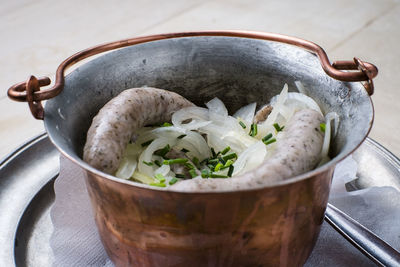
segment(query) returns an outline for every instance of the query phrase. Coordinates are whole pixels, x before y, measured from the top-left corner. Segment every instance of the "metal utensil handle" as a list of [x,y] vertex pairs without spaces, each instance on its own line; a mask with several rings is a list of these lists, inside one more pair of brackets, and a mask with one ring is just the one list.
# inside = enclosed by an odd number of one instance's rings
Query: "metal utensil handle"
[[[362,61],[356,58],[352,61],[337,61],[331,65],[326,53],[321,47],[314,43],[298,38],[278,34],[246,31],[203,31],[199,32],[187,32],[162,34],[140,37],[117,41],[96,46],[77,53],[68,58],[59,65],[56,72],[56,80],[53,87],[40,90],[40,87],[49,85],[51,80],[47,77],[37,79],[33,76],[29,77],[28,81],[19,83],[12,86],[8,89],[8,97],[16,101],[28,102],[33,116],[37,119],[43,119],[44,115],[40,102],[54,97],[60,93],[64,86],[64,78],[65,70],[77,62],[94,55],[104,52],[137,44],[159,40],[176,38],[200,36],[214,36],[237,37],[266,40],[280,42],[300,47],[316,54],[320,60],[322,68],[331,77],[338,80],[351,82],[358,81],[367,81],[363,84],[369,95],[373,95],[373,84],[372,79],[377,76],[378,71],[377,67],[370,63]],[[359,70],[349,72],[341,70]]]
[[392,247],[369,230],[347,215],[332,205],[328,203],[325,215],[325,220],[343,236],[349,241],[358,249],[375,263],[381,266],[400,266],[400,253]]

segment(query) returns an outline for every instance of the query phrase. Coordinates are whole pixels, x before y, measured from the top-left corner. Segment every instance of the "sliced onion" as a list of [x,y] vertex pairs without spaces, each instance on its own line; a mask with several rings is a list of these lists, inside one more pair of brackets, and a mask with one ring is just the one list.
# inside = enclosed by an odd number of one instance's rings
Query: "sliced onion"
[[236,119],[230,116],[226,116],[228,117],[221,117],[217,120],[212,122],[211,124],[203,126],[198,129],[199,132],[207,133],[211,131],[223,135],[228,131],[236,131],[244,134],[243,128],[240,125]]
[[266,146],[262,141],[258,141],[249,147],[240,154],[238,158],[233,165],[234,167],[233,175],[238,175],[246,172],[253,169],[261,164],[264,160],[267,154],[267,151]]
[[228,116],[228,112],[224,104],[219,98],[216,97],[206,103],[206,105],[211,113],[215,113],[222,116]]
[[134,177],[134,179],[139,181],[144,184],[148,184],[152,183],[157,182],[155,179],[149,176],[144,174],[137,171],[135,171],[132,176],[133,179]]
[[304,86],[300,81],[296,81],[294,82],[299,92],[300,93],[307,96],[309,95],[307,94]]
[[[216,151],[221,151],[228,146],[221,138],[219,135],[212,133],[208,133],[207,136],[207,141],[208,147],[212,148]],[[237,150],[236,152],[238,152]],[[232,150],[232,147],[231,148]]]
[[162,166],[155,170],[155,174],[161,174],[165,177],[166,176],[170,173],[170,165],[162,165]]
[[257,104],[255,102],[253,103],[252,103],[240,108],[241,109],[237,110],[233,116],[234,117],[246,123],[246,126],[251,125],[254,119],[256,107]]
[[196,157],[201,161],[206,158],[210,157],[210,150],[205,140],[202,135],[196,132],[190,131],[188,131],[186,136],[179,140],[176,146],[180,148],[184,148],[190,151],[187,153],[190,158]]
[[296,111],[306,108],[312,109],[318,112],[322,115],[324,115],[323,114],[319,106],[312,98],[301,93],[291,92],[289,94],[288,92],[288,97],[285,103],[286,106],[291,106],[295,107]]
[[340,118],[336,112],[330,112],[325,116],[326,120],[334,120],[334,132],[333,136],[336,136],[338,130],[340,119]]
[[[211,123],[209,120],[209,112],[206,108],[196,107],[187,107],[182,109],[175,112],[172,116],[172,124],[176,127],[188,130],[193,130]],[[184,124],[183,122],[189,120],[192,122]]]
[[233,119],[234,123],[228,123],[223,126],[212,124],[205,126],[198,130],[201,132],[207,134],[207,138],[211,138],[208,144],[217,151],[223,150],[226,146],[230,146],[232,150],[239,153],[258,140],[249,136],[247,132],[242,131],[241,127],[233,117],[227,117]]
[[275,122],[278,115],[284,104],[287,99],[288,93],[288,86],[289,85],[285,84],[281,92],[276,98],[276,99],[273,104],[270,104],[273,108],[271,112],[268,116],[266,120],[259,125],[259,132],[257,136],[257,137],[261,138],[270,132],[269,130]]
[[321,152],[321,158],[323,159],[327,157],[328,157],[329,150],[331,137],[331,118],[326,118],[325,127],[325,131],[323,144]]
[[138,157],[129,155],[122,158],[121,162],[117,171],[115,175],[116,177],[124,179],[129,179],[133,174],[136,169],[137,165],[137,158]]
[[157,137],[174,138],[176,138],[186,133],[186,130],[184,129],[173,126],[170,126],[166,127],[160,127],[152,130],[147,134],[153,135]]
[[138,170],[139,172],[149,176],[152,177],[154,176],[154,170],[153,166],[149,166],[143,163],[144,161],[146,162],[150,162],[152,161],[152,157],[155,151],[161,149],[167,145],[173,146],[176,144],[177,140],[176,138],[166,138],[162,137],[154,140],[141,154],[138,161]]
[[134,156],[136,157],[142,152],[143,148],[140,144],[133,143],[129,143],[126,148],[124,152],[124,156]]
[[335,136],[337,132],[338,128],[339,120],[339,116],[334,112],[329,112],[325,117],[325,131],[322,149],[321,152],[321,160],[319,164],[319,166],[320,166],[329,161],[330,159],[328,155],[329,151],[329,149],[332,137],[331,134],[331,124],[333,119],[334,121],[334,131],[333,136]]

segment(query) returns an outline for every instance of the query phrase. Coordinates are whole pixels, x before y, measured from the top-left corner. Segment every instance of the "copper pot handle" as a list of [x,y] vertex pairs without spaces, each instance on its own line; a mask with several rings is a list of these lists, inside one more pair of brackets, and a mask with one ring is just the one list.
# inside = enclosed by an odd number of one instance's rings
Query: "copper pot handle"
[[[237,37],[275,41],[297,46],[316,54],[320,60],[323,70],[331,77],[338,80],[351,82],[362,81],[367,81],[363,84],[369,95],[372,95],[374,89],[372,79],[377,76],[378,70],[376,66],[370,63],[362,61],[356,57],[353,61],[339,61],[335,62],[331,65],[326,53],[321,47],[314,43],[298,38],[278,34],[247,31],[203,31],[199,32],[186,32],[162,34],[140,37],[122,40],[95,46],[79,52],[73,55],[62,62],[57,69],[55,83],[51,88],[41,89],[44,86],[50,85],[51,81],[48,77],[42,77],[38,79],[31,75],[28,80],[11,86],[8,90],[8,97],[14,101],[28,102],[32,115],[37,119],[43,120],[44,113],[41,101],[56,97],[62,90],[65,82],[64,78],[65,70],[77,62],[94,55],[104,52],[137,44],[153,41],[166,39],[197,36],[214,36]],[[358,70],[359,71],[345,72],[341,70]]]

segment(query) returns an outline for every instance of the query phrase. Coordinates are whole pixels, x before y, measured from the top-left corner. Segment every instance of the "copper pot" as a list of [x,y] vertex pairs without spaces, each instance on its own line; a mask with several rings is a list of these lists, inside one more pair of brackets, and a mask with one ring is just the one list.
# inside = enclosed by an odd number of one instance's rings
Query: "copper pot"
[[[9,89],[9,96],[15,100],[28,101],[35,118],[42,118],[51,140],[63,154],[86,171],[86,181],[100,235],[105,249],[116,266],[301,266],[309,256],[318,236],[327,203],[332,176],[335,165],[359,146],[369,133],[373,119],[373,108],[370,96],[373,92],[372,80],[377,74],[376,66],[358,59],[337,62],[331,65],[324,51],[317,45],[302,39],[267,33],[228,31],[212,31],[166,34],[135,38],[102,45],[83,51],[65,60],[57,70],[56,83],[52,88],[40,90],[40,87],[50,83],[50,79],[30,77],[26,83],[17,84]],[[316,100],[324,112],[334,111],[339,114],[341,120],[338,134],[333,141],[330,153],[332,161],[312,171],[268,187],[228,192],[191,193],[171,192],[140,184],[131,183],[103,173],[87,165],[81,158],[82,150],[92,118],[105,103],[125,89],[146,85],[175,91],[199,105],[216,96],[224,100],[230,112],[250,102],[263,104],[280,91],[285,82],[292,88],[295,80],[301,81],[308,90],[308,94]],[[83,58],[117,48],[121,49],[101,56],[83,65],[64,78],[65,69]],[[43,109],[39,101],[51,98]],[[364,85],[353,81],[366,81]]]

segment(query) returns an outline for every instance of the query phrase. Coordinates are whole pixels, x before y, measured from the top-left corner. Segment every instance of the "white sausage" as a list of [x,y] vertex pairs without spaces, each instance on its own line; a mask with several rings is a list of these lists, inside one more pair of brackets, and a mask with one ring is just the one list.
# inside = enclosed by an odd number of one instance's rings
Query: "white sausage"
[[160,89],[152,88],[133,88],[124,91],[107,103],[94,118],[87,134],[87,139],[84,147],[83,160],[93,167],[109,174],[114,174],[118,167],[123,153],[129,141],[136,130],[147,125],[157,124],[170,121],[173,112],[185,107],[195,105],[176,93]]

